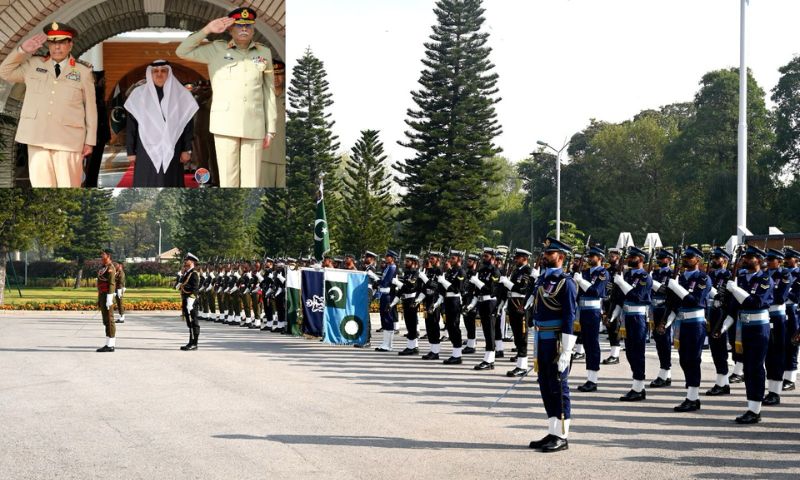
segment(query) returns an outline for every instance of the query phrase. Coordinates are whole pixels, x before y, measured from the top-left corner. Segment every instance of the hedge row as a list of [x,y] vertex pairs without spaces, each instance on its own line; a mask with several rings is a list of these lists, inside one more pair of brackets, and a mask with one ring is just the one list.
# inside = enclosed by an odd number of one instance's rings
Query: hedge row
[[[26,311],[88,311],[97,310],[96,302],[66,302],[52,303],[28,302],[28,303],[16,305],[0,305],[0,310],[15,311],[23,310]],[[126,302],[125,307],[126,311],[145,311],[168,310],[181,310],[181,303],[172,301],[139,301],[137,302]]]
[[[77,262],[39,261],[28,263],[28,279],[37,278],[74,278],[78,272]],[[178,269],[173,263],[143,262],[141,263],[124,264],[125,271],[127,276],[146,275],[153,275],[174,276]],[[92,259],[84,262],[84,277],[91,277],[95,271],[101,267],[100,259]],[[13,261],[13,267],[19,277],[24,276],[25,264],[21,261]],[[12,276],[11,262],[6,263],[7,275]]]

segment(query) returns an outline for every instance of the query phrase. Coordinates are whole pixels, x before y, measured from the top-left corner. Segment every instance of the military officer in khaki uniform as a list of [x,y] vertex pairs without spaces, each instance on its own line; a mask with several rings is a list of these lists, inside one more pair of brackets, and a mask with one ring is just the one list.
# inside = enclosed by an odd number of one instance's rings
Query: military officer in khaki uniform
[[[210,130],[214,135],[221,187],[254,188],[260,186],[263,150],[269,148],[276,134],[277,114],[273,62],[269,48],[253,41],[256,12],[249,8],[238,8],[225,17],[214,20],[201,30],[188,37],[175,51],[179,58],[207,64],[212,85],[213,95],[210,118]],[[230,42],[219,41],[203,44],[204,39],[209,35],[221,33],[227,30],[233,38]]]
[[115,281],[115,294],[118,312],[120,316],[116,321],[116,323],[124,323],[125,317],[125,311],[123,303],[123,297],[126,289],[125,284],[125,274],[123,264],[115,261],[115,268],[116,272]]
[[115,337],[116,329],[113,317],[113,309],[114,295],[116,288],[116,271],[111,257],[114,252],[110,249],[103,249],[100,256],[102,265],[98,272],[97,282],[98,294],[98,304],[105,328],[106,338],[106,345],[98,349],[97,352],[115,352]]
[[[0,78],[13,83],[25,83],[26,91],[15,140],[20,143],[28,145],[29,173],[31,183],[34,188],[81,187],[83,168],[83,158],[91,154],[96,141],[97,123],[97,109],[92,69],[70,55],[76,31],[62,23],[54,22],[44,28],[44,32],[24,42],[21,47],[11,52],[0,66]],[[31,56],[46,43],[50,54],[45,57]]]

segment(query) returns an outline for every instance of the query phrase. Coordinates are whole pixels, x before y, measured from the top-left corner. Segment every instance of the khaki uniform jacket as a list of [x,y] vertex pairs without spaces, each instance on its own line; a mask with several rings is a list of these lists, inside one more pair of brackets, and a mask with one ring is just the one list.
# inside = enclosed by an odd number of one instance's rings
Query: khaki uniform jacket
[[207,35],[200,31],[190,36],[180,44],[176,51],[177,56],[184,59],[207,64],[213,92],[210,119],[210,132],[214,134],[249,139],[263,139],[267,133],[276,133],[277,114],[272,57],[269,48],[261,44],[252,42],[247,50],[238,49],[234,42],[215,41],[210,43],[202,44]]
[[0,65],[0,78],[13,83],[25,83],[26,90],[15,140],[20,143],[58,151],[82,152],[84,145],[95,145],[98,119],[93,75],[91,69],[80,63],[65,67],[58,79],[55,75],[53,61],[46,57],[32,56],[16,48]]

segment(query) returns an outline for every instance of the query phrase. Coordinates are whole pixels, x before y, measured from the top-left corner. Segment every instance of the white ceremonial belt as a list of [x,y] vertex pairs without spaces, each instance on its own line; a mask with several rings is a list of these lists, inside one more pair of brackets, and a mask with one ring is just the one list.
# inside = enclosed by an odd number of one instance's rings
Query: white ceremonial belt
[[417,294],[413,293],[409,293],[411,294],[406,294],[402,295],[402,299],[412,299],[417,297]]
[[764,312],[752,313],[740,313],[739,318],[743,323],[746,323],[754,321],[769,321],[769,315],[765,310]]
[[645,306],[624,305],[623,309],[625,314],[646,314],[648,308],[649,307]]
[[656,306],[660,306],[665,304],[666,300],[664,299],[655,299],[654,297],[653,301],[653,305]]
[[601,308],[601,302],[599,299],[585,300],[582,299],[578,302],[580,307],[595,308]]
[[773,305],[769,307],[769,312],[772,313],[778,312],[786,314],[786,308],[785,304],[780,304],[778,305]]
[[525,298],[526,295],[521,293],[513,292],[511,292],[510,295],[511,298]]
[[795,305],[795,302],[790,300],[787,300],[786,305]]
[[686,320],[700,318],[704,318],[705,314],[704,310],[700,309],[701,310],[687,311],[683,311],[679,312],[679,317],[680,315],[681,320]]
[[391,287],[381,287],[383,288],[379,288],[379,292],[382,293],[390,293],[391,291]]
[[459,298],[461,297],[461,293],[447,292],[446,295],[447,298]]
[[497,300],[494,297],[490,295],[485,295],[484,296],[480,296],[479,295],[478,300],[482,302],[485,301]]

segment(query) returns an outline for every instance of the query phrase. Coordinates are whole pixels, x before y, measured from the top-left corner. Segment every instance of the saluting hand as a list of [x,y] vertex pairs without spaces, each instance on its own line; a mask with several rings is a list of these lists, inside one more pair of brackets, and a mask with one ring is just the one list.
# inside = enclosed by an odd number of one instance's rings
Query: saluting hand
[[204,27],[203,31],[207,34],[212,34],[210,33],[218,34],[222,33],[234,24],[235,20],[229,17],[223,17],[213,20]]
[[45,43],[48,39],[47,35],[42,33],[35,36],[25,41],[21,46],[22,50],[28,54],[32,54],[39,50]]

